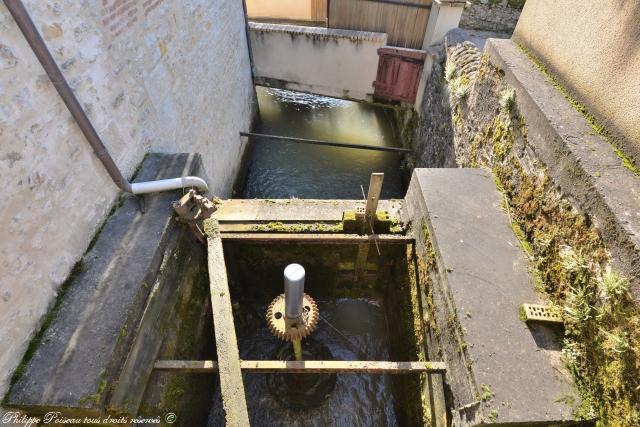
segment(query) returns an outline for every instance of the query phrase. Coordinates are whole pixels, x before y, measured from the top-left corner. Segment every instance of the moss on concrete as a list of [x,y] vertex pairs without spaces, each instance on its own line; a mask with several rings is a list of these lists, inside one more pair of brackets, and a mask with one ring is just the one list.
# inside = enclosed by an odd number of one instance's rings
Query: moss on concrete
[[46,331],[56,317],[64,297],[70,288],[76,277],[84,271],[84,260],[82,259],[75,264],[66,280],[59,288],[58,293],[52,308],[48,310],[37,333],[33,337],[25,353],[21,362],[13,373],[11,380],[11,388],[15,384],[18,379],[23,375],[36,350],[39,346]]
[[271,232],[307,233],[319,232],[322,233],[338,233],[343,231],[343,223],[324,223],[320,222],[310,223],[285,223],[278,221],[254,225],[252,231]]
[[588,109],[585,104],[579,102],[557,78],[551,73],[543,62],[533,55],[534,54],[520,44],[516,44],[519,48],[543,74],[548,81],[559,91],[560,91],[572,107],[584,117],[595,133],[599,135],[610,144],[616,154],[620,159],[623,166],[638,176],[640,176],[640,169],[630,157],[626,155],[614,137]]
[[[529,258],[538,289],[555,309],[562,312],[565,325],[564,358],[584,401],[575,415],[579,418],[599,418],[601,425],[640,425],[640,311],[628,292],[628,281],[611,270],[609,253],[590,218],[572,207],[552,184],[543,165],[527,153],[527,128],[524,118],[517,116],[517,101],[512,111],[485,105],[493,113],[461,112],[461,125],[456,124],[455,132],[463,139],[456,154],[462,167],[489,167],[493,172],[497,186],[505,196],[504,205],[516,234]],[[485,61],[478,74],[482,78],[473,90],[481,91],[486,103],[492,96],[497,106],[503,85],[501,73]],[[609,135],[591,118],[585,116],[597,132],[610,139]],[[574,108],[586,115],[586,109],[573,101]],[[473,128],[480,129],[474,134],[464,136]]]

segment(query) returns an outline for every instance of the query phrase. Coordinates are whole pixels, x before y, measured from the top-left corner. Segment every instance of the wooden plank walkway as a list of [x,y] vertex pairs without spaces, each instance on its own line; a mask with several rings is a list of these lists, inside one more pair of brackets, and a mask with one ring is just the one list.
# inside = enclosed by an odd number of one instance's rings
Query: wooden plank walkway
[[227,426],[249,426],[249,421],[240,364],[239,354],[235,330],[222,243],[220,235],[218,222],[210,219],[207,223],[208,259],[208,266],[210,281],[210,288],[218,363],[221,391]]
[[[382,374],[406,374],[427,372],[428,373],[441,373],[446,371],[446,365],[442,362],[422,362],[416,361],[410,362],[374,361],[339,361],[335,360],[325,361],[308,360],[310,361],[244,360],[240,362],[241,371],[249,373],[357,373]],[[194,373],[211,373],[218,372],[219,368],[217,361],[205,360],[157,360],[153,369],[168,371],[174,371]]]

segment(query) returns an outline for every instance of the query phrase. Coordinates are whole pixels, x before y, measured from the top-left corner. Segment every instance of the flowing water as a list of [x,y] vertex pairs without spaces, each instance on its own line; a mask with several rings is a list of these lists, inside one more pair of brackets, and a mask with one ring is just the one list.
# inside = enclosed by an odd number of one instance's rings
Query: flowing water
[[[385,172],[382,194],[382,198],[400,198],[404,196],[400,168],[399,155],[395,153],[356,149],[310,145],[291,142],[272,141],[254,137],[243,198],[280,198],[363,199],[361,187],[367,190],[371,172]],[[388,110],[367,104],[277,89],[256,87],[261,120],[254,132],[259,133],[378,146],[399,146]]]
[[[343,374],[335,376],[335,386],[328,394],[311,396],[310,409],[293,409],[285,402],[296,397],[291,395],[305,390],[285,389],[277,391],[269,385],[269,374],[245,374],[243,377],[251,426],[397,426],[398,422],[394,407],[395,402],[389,377],[382,375],[358,374]],[[332,301],[317,301],[323,319],[312,334],[313,340],[329,349],[334,360],[389,360],[388,349],[388,334],[384,310],[377,301],[369,300],[340,299]],[[263,315],[268,306],[256,304],[251,307],[254,314],[246,314],[242,321],[249,327],[239,327],[238,338],[241,358],[245,360],[276,359],[284,346],[291,347],[289,343],[284,343],[275,338],[264,324]],[[209,427],[224,425],[224,415],[219,395],[209,417]],[[357,321],[353,317],[354,310],[358,312]],[[281,374],[292,376],[296,374]]]
[[[282,198],[363,199],[361,185],[366,193],[371,172],[385,172],[382,198],[400,198],[404,196],[398,153],[308,145],[289,142],[274,142],[257,138],[252,140],[252,149],[243,198]],[[390,378],[384,375],[356,374],[324,375],[328,385],[317,388],[322,391],[306,398],[309,408],[295,409],[286,400],[293,401],[309,381],[313,383],[314,374],[305,374],[307,379],[291,374],[285,379],[276,382],[272,374],[243,374],[251,426],[398,426],[397,404]],[[281,90],[257,87],[261,123],[255,131],[260,133],[381,146],[398,146],[388,111],[371,105]],[[310,348],[304,358],[346,360],[389,360],[389,334],[385,309],[381,299],[327,298],[316,297],[322,318],[312,336],[302,342]],[[247,360],[283,359],[283,349],[289,350],[291,345],[275,338],[266,327],[265,314],[270,300],[261,297],[254,284],[241,280],[235,284],[243,295],[236,295],[240,309],[234,313],[241,358]],[[225,425],[219,390],[209,415],[209,426]],[[335,284],[325,279],[326,289],[333,289]],[[273,282],[277,289],[283,285]],[[281,387],[288,380],[289,387]],[[304,384],[296,390],[295,384]]]

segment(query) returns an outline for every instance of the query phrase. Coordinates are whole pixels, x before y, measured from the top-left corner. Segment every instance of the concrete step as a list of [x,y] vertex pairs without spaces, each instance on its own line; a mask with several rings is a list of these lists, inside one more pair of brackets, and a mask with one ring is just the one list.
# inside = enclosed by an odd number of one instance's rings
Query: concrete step
[[[163,321],[181,283],[178,269],[170,269],[171,265],[184,265],[197,258],[193,253],[193,245],[183,227],[176,227],[172,215],[171,202],[181,196],[179,191],[144,196],[145,213],[141,213],[139,201],[132,196],[123,196],[120,207],[107,219],[94,244],[83,258],[80,271],[73,277],[51,313],[40,334],[32,343],[23,363],[23,373],[15,382],[5,398],[4,406],[20,409],[32,415],[59,410],[66,416],[81,415],[101,415],[108,412],[135,414],[166,326]],[[144,162],[136,181],[146,181],[201,173],[199,155],[181,154],[151,154]]]
[[529,263],[511,228],[508,216],[502,207],[502,194],[496,189],[490,171],[477,169],[415,169],[406,199],[406,215],[411,219],[421,273],[419,278],[427,327],[429,360],[444,360],[448,368],[446,375],[449,408],[453,415],[453,425],[474,425],[487,422],[552,424],[572,419],[574,406],[580,402],[571,380],[562,363],[559,342],[563,332],[544,325],[528,325],[519,318],[519,308],[522,303],[542,303],[534,288],[534,281],[529,271]]

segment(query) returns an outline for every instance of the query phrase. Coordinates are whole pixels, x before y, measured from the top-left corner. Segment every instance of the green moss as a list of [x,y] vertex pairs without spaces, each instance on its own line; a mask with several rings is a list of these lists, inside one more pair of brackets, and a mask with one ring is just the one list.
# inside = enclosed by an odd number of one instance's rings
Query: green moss
[[640,169],[629,156],[624,153],[619,145],[611,134],[597,119],[587,108],[586,105],[578,101],[574,97],[548,69],[545,64],[536,57],[527,49],[522,44],[517,44],[518,47],[532,62],[543,74],[547,80],[559,91],[561,92],[570,105],[584,117],[595,133],[599,135],[610,144],[616,154],[621,160],[623,166],[638,176],[640,176]]
[[[97,391],[94,394],[86,396],[80,399],[79,404],[84,405],[88,403],[95,405],[99,405],[101,398],[103,394],[106,389],[107,383],[106,379],[103,378],[99,384]],[[104,376],[104,370],[101,375]]]
[[487,384],[482,384],[481,388],[482,392],[480,396],[480,400],[484,402],[488,401],[493,397],[493,393]]
[[121,194],[116,201],[112,206],[109,212],[106,217],[98,228],[88,246],[86,252],[89,252],[95,245],[105,226],[107,222],[117,211],[119,209],[123,206],[126,200],[130,196],[123,194]]
[[319,222],[313,223],[284,223],[277,221],[264,224],[260,224],[253,227],[252,231],[271,232],[283,232],[293,233],[316,232],[324,232],[328,233],[333,232],[335,233],[343,231],[343,224],[339,223],[331,224]]
[[77,276],[81,274],[84,270],[84,260],[82,259],[75,264],[65,282],[60,286],[56,299],[52,308],[47,313],[43,319],[40,328],[31,341],[26,351],[20,364],[13,373],[11,380],[11,387],[23,375],[27,367],[35,352],[39,346],[46,331],[57,316],[64,297],[70,288]]
[[492,423],[493,423],[497,422],[498,418],[499,415],[497,410],[494,409],[490,411],[488,415],[488,420]]
[[[460,155],[463,167],[485,167],[492,170],[497,187],[505,196],[504,207],[509,216],[514,232],[531,261],[531,268],[538,290],[542,292],[552,308],[562,313],[565,326],[565,342],[563,352],[567,366],[572,374],[582,398],[575,414],[577,418],[592,419],[597,416],[612,425],[637,425],[640,420],[640,311],[629,295],[627,281],[615,272],[610,272],[610,256],[596,228],[588,217],[574,209],[558,192],[551,182],[544,167],[524,154],[522,148],[528,146],[526,121],[521,117],[512,121],[503,109],[495,116],[487,120],[477,133],[466,136],[466,151]],[[485,76],[478,90],[487,90],[488,84],[498,100],[501,77],[498,71],[486,64],[478,71]],[[469,132],[470,123],[462,123],[455,131],[460,134]],[[594,125],[594,130],[603,131]]]
[[523,8],[526,1],[527,0],[507,0],[507,4],[511,7],[520,10]]
[[149,157],[150,153],[145,153],[142,160],[139,163],[131,176],[129,181],[132,182],[137,178],[142,169],[142,167],[147,158]]
[[343,221],[355,221],[356,219],[356,215],[355,211],[345,211],[343,214]]

